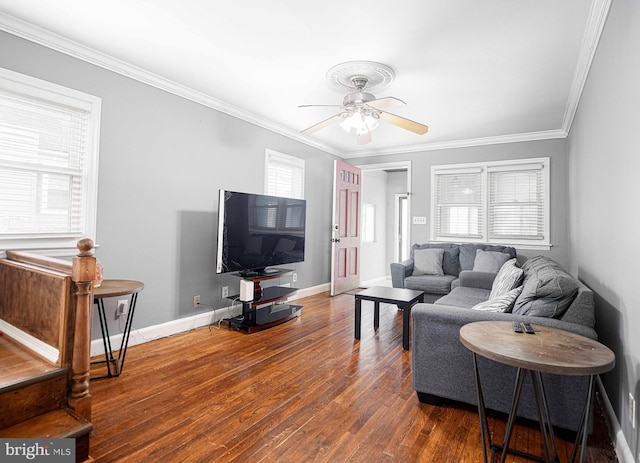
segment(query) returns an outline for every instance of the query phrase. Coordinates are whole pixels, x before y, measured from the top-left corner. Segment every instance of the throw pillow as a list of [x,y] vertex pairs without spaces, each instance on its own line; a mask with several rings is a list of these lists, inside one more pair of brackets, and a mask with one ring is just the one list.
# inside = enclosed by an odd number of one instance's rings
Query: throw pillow
[[442,265],[444,250],[433,248],[431,249],[425,249],[415,250],[414,255],[414,264],[413,275],[444,275]]
[[515,288],[521,285],[524,273],[522,269],[517,266],[516,259],[512,258],[503,264],[493,282],[489,299],[493,299],[503,295]]
[[536,256],[527,260],[523,265],[524,276],[523,291],[516,302],[513,312],[521,315],[560,318],[571,304],[578,293],[579,285],[578,281],[550,258],[543,256]]
[[485,272],[497,273],[505,262],[511,258],[510,254],[496,251],[485,251],[478,249],[476,253],[473,270]]
[[499,297],[487,300],[472,307],[472,309],[477,310],[497,312],[510,312],[517,298],[520,294],[522,290],[522,286],[520,286],[511,290]]

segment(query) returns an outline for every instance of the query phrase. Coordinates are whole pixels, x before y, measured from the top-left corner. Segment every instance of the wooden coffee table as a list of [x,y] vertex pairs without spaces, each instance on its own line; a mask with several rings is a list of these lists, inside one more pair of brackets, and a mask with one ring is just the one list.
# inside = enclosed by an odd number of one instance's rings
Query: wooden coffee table
[[[615,364],[615,355],[611,350],[599,342],[567,331],[532,324],[536,334],[515,333],[511,322],[495,321],[483,321],[464,325],[460,330],[460,340],[473,354],[484,461],[487,462],[487,442],[491,452],[491,462],[495,451],[502,451],[501,462],[505,461],[507,453],[515,454],[526,458],[540,461],[559,461],[541,374],[548,373],[563,375],[590,375],[588,394],[583,415],[580,422],[570,461],[574,461],[580,440],[580,461],[584,461],[588,432],[588,424],[593,401],[594,381],[597,375],[611,370]],[[477,355],[517,368],[516,384],[503,445],[492,445],[478,370]],[[537,409],[545,450],[545,459],[508,448],[524,377],[526,371],[530,371],[533,384],[533,389],[538,405]],[[554,453],[553,460],[551,458],[547,434],[549,434]]]
[[379,328],[379,306],[381,302],[384,303],[394,304],[403,310],[403,349],[409,350],[409,324],[411,307],[419,302],[423,302],[424,293],[420,291],[401,288],[379,287],[372,287],[355,294],[355,339],[359,340],[361,333],[361,300],[374,301],[374,329]]

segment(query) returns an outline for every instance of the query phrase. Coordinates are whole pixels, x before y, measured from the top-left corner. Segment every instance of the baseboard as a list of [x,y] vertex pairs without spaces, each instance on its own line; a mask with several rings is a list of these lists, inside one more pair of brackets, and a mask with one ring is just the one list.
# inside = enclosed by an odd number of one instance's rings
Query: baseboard
[[302,298],[311,296],[325,292],[330,292],[330,283],[325,283],[317,286],[299,289],[297,291],[294,295],[289,298],[289,300],[296,300]]
[[391,279],[390,275],[380,277],[371,279],[363,281],[361,281],[360,286],[364,288],[368,288],[374,286],[386,286],[391,287]]
[[[236,305],[216,309],[191,316],[167,322],[157,325],[132,330],[130,334],[128,347],[141,344],[212,324],[224,319],[236,316],[242,314],[240,305]],[[287,300],[294,300],[326,292],[330,290],[330,286],[328,283],[313,287],[300,289],[291,297]],[[92,340],[91,345],[91,356],[103,356],[105,351],[102,338]],[[110,336],[110,342],[114,351],[119,349],[123,336],[122,332],[121,333]]]
[[610,426],[609,433],[613,443],[616,454],[620,463],[636,463],[633,454],[623,433],[621,427],[599,376],[597,378],[597,386],[602,399]]

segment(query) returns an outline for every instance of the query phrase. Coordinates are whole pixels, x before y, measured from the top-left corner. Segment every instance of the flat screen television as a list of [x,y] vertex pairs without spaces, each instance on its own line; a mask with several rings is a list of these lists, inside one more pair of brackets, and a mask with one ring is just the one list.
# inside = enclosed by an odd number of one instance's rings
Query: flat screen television
[[304,261],[306,209],[306,200],[221,190],[219,192],[217,259],[216,273],[237,272],[247,276],[264,274],[268,267],[300,262]]

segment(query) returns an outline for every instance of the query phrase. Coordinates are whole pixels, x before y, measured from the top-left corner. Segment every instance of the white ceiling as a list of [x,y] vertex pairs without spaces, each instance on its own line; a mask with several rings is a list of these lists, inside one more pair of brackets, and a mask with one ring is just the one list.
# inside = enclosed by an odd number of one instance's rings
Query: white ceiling
[[[611,0],[375,0],[326,0],[319,2],[292,0],[246,0],[242,1],[176,0],[0,0],[0,28],[173,92],[330,152],[346,157],[561,137],[567,134]],[[343,95],[329,86],[324,76],[333,65],[354,60],[377,61],[395,70],[395,81],[375,97],[395,96],[408,104],[390,111],[430,126],[428,134],[419,135],[381,122],[370,144],[358,146],[355,137],[334,125],[304,137],[299,131],[335,114],[340,108],[297,108],[302,104],[341,104]]]

